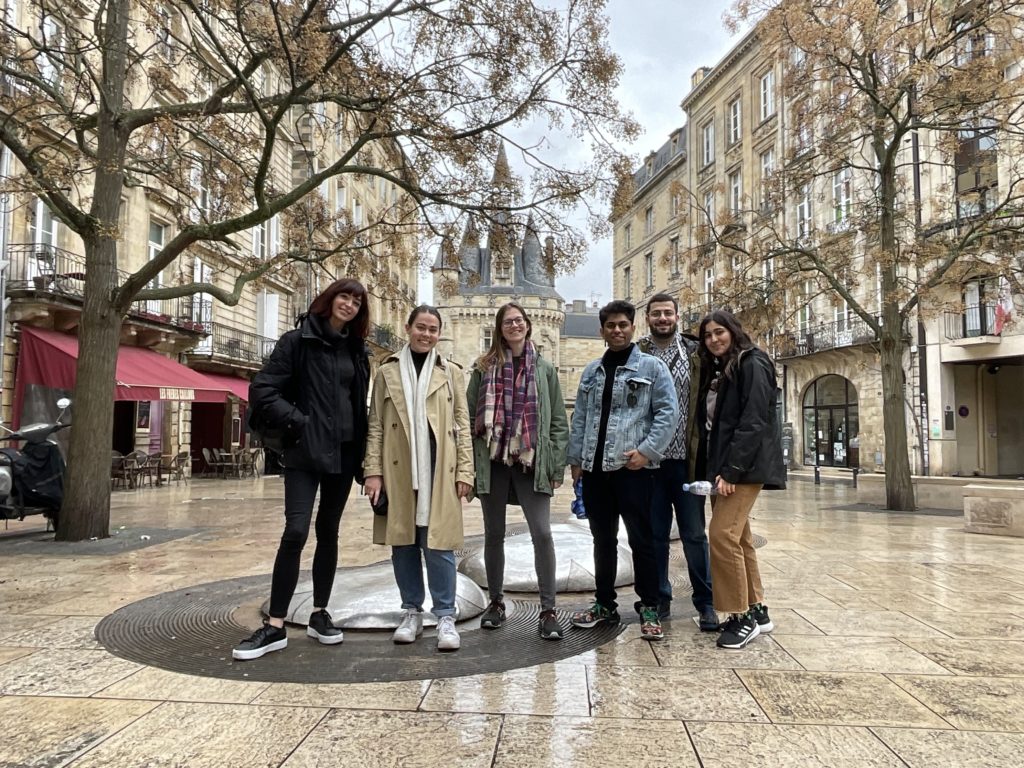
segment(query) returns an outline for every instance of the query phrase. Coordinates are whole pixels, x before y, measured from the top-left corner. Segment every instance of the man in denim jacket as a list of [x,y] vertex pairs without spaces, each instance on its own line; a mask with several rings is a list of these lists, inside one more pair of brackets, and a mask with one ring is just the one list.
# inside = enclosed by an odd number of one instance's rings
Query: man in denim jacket
[[640,598],[641,632],[645,640],[661,640],[664,634],[657,611],[659,586],[652,536],[650,509],[654,478],[652,470],[657,467],[674,434],[679,408],[674,382],[664,362],[639,350],[633,343],[635,307],[627,301],[616,300],[600,309],[601,335],[609,347],[603,357],[589,364],[582,374],[573,413],[567,456],[574,481],[583,477],[583,499],[594,541],[596,595],[592,608],[573,614],[572,625],[583,628],[619,623],[615,589],[619,516],[625,525],[633,557],[635,589]]

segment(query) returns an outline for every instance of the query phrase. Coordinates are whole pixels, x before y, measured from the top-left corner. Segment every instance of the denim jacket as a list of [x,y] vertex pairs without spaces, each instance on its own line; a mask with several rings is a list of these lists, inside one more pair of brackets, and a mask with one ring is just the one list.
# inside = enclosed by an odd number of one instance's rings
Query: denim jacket
[[593,466],[597,445],[606,375],[601,359],[591,362],[585,369],[581,377],[572,418],[566,462],[572,466],[581,466],[584,471],[615,471],[625,466],[626,460],[623,455],[626,451],[637,449],[650,460],[649,467],[657,467],[673,436],[678,416],[678,400],[673,380],[665,363],[634,346],[627,362],[616,369],[602,464],[598,469]]

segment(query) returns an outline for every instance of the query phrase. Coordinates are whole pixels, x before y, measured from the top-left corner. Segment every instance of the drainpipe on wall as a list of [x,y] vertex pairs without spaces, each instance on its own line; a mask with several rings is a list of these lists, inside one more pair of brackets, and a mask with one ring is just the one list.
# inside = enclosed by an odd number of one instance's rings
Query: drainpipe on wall
[[[6,322],[6,315],[9,302],[6,291],[8,261],[6,257],[8,241],[10,194],[0,194],[0,424],[3,423],[2,405],[4,384],[3,379],[3,363],[5,350]],[[10,172],[11,154],[0,147],[0,178],[6,178]]]

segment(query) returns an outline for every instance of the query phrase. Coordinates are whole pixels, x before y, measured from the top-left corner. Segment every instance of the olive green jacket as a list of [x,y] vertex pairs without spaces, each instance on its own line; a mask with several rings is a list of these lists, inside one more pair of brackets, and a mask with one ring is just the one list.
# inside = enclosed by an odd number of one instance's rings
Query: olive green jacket
[[[552,482],[562,482],[566,465],[566,450],[569,436],[568,421],[557,372],[552,364],[538,355],[536,359],[536,380],[538,403],[537,425],[538,431],[534,460],[534,490],[548,495],[553,495]],[[477,495],[490,494],[491,463],[488,446],[483,436],[473,436],[473,449],[475,468],[475,491]],[[475,365],[469,377],[467,400],[471,430],[475,432],[475,423],[478,399],[483,379],[483,372]]]

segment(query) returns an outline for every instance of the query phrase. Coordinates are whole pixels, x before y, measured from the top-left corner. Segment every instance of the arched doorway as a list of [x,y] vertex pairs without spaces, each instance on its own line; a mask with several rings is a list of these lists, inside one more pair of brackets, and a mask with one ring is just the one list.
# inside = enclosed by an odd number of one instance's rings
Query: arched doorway
[[832,467],[844,467],[851,466],[849,447],[851,439],[859,436],[859,414],[857,392],[852,382],[839,375],[829,374],[817,379],[808,386],[803,399],[803,420],[804,464]]

